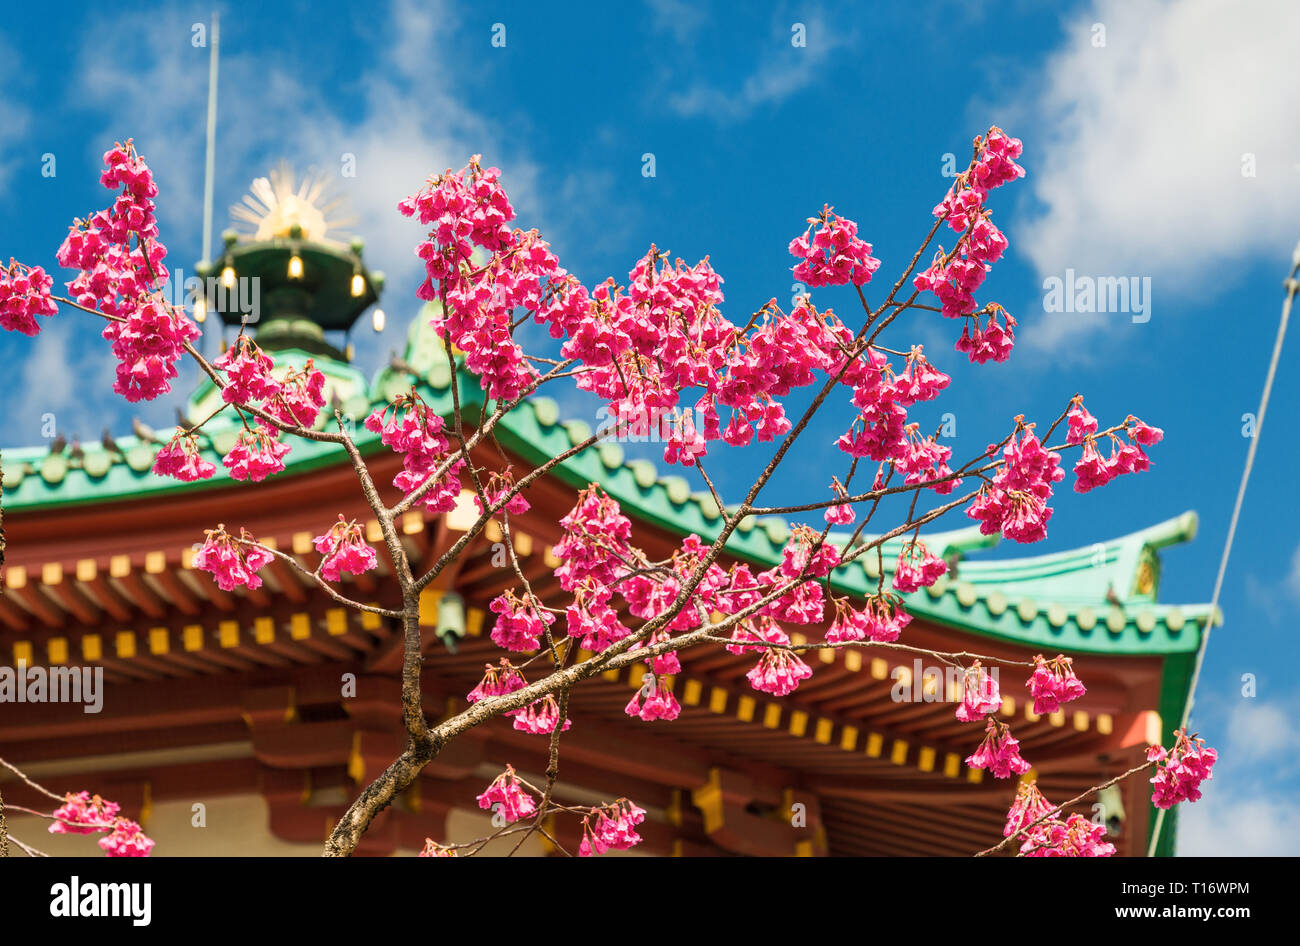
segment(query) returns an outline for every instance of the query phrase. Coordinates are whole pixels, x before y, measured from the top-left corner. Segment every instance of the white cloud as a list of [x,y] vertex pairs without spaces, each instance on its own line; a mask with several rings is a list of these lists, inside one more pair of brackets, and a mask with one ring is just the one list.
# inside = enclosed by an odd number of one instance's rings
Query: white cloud
[[685,0],[646,0],[651,12],[651,27],[658,32],[671,34],[679,45],[685,46],[695,40],[706,19],[706,12],[702,5]]
[[853,43],[853,33],[828,26],[819,12],[798,20],[806,27],[806,46],[797,47],[792,44],[792,24],[783,22],[774,25],[775,46],[755,55],[760,65],[734,89],[724,89],[701,80],[684,91],[669,95],[668,104],[678,114],[688,117],[703,116],[725,121],[743,120],[762,106],[779,105],[814,82],[832,53]]
[[[1026,137],[1027,184],[1042,211],[1011,223],[1012,245],[1028,256],[1042,278],[1072,268],[1081,275],[1136,275],[1153,277],[1153,319],[1176,319],[1177,302],[1196,293],[1223,291],[1231,282],[1231,264],[1251,254],[1271,254],[1283,266],[1300,232],[1300,152],[1296,149],[1295,120],[1300,111],[1300,85],[1295,82],[1295,37],[1300,31],[1300,5],[1291,0],[1168,0],[1151,3],[1103,0],[1068,24],[1064,44],[1023,87],[1042,91],[1006,112],[1008,122],[1032,116],[1033,138]],[[1032,321],[1023,337],[1044,346],[1056,346],[1073,334],[1117,323],[1123,317],[1060,315]],[[1094,23],[1105,27],[1105,47],[1093,46]],[[1242,175],[1252,154],[1256,177]]]
[[1295,597],[1300,598],[1300,546],[1297,546],[1292,558],[1290,571],[1286,580],[1287,589]]
[[1300,856],[1300,806],[1293,798],[1256,796],[1243,798],[1223,791],[1212,783],[1205,786],[1202,801],[1185,806],[1179,815],[1177,853],[1181,856]]
[[46,415],[53,415],[55,433],[71,440],[75,436],[87,442],[98,441],[104,423],[101,392],[111,392],[114,379],[114,363],[101,339],[86,337],[99,334],[89,318],[65,312],[58,317],[43,321],[41,335],[30,347],[22,362],[20,377],[12,389],[16,397],[5,406],[5,440],[21,445],[41,443]]
[[1300,734],[1291,723],[1296,713],[1275,702],[1263,702],[1256,699],[1244,699],[1233,708],[1230,714],[1227,742],[1236,760],[1242,763],[1271,759],[1288,758],[1300,749]]

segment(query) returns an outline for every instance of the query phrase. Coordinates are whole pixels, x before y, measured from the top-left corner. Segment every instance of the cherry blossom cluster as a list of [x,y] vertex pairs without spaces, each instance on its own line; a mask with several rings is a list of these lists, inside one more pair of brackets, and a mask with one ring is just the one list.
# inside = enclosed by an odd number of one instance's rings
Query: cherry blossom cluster
[[1189,737],[1184,728],[1175,732],[1175,746],[1167,752],[1162,746],[1152,746],[1147,753],[1148,760],[1158,763],[1156,775],[1150,780],[1154,787],[1152,802],[1158,808],[1167,809],[1182,801],[1196,802],[1202,796],[1199,787],[1203,781],[1212,779],[1212,769],[1217,759],[1217,750],[1206,746],[1205,741],[1194,734]]
[[143,833],[142,827],[136,822],[128,819],[119,818],[114,825],[112,832],[97,842],[109,857],[141,857],[148,856],[155,845],[154,841]]
[[986,769],[998,778],[1006,778],[1012,775],[1022,775],[1030,770],[1030,764],[1021,757],[1019,751],[1019,741],[1011,735],[1010,728],[1004,723],[989,714],[986,725],[986,735],[975,752],[964,761],[972,769]]
[[593,807],[582,820],[582,836],[578,850],[579,856],[590,856],[602,854],[611,849],[628,850],[642,841],[635,827],[644,821],[646,811],[624,797],[610,805]]
[[1033,780],[1022,780],[1018,786],[1016,796],[1008,813],[1003,837],[1021,836],[1023,840],[1019,849],[1022,856],[1037,857],[1100,857],[1113,856],[1116,852],[1114,845],[1104,840],[1106,829],[1103,824],[1094,824],[1078,814],[1071,814],[1067,820],[1046,817],[1059,811],[1042,794]]
[[180,307],[168,304],[156,290],[169,275],[163,261],[168,251],[158,238],[153,199],[158,191],[148,167],[129,139],[106,153],[101,181],[108,189],[122,188],[110,207],[74,224],[58,253],[59,265],[80,271],[68,287],[79,305],[103,313],[110,318],[103,331],[118,361],[114,390],[132,402],[150,400],[171,391],[170,381],[178,376],[176,364],[188,345],[201,333]]
[[222,460],[233,479],[260,482],[268,476],[284,470],[284,458],[290,451],[290,446],[279,439],[279,431],[260,423],[252,428],[245,427],[240,431],[236,443]]
[[463,460],[450,454],[442,418],[413,390],[408,394],[399,395],[389,404],[372,412],[363,423],[367,430],[380,434],[381,442],[403,456],[403,470],[394,477],[393,484],[408,496],[424,486],[439,469],[446,468],[421,497],[426,509],[434,513],[445,513],[454,509],[462,488],[459,474],[464,465]]
[[892,579],[893,588],[901,592],[909,593],[932,585],[948,571],[946,562],[930,553],[923,542],[916,540],[903,543]]
[[365,541],[361,526],[355,521],[348,521],[340,514],[337,522],[325,533],[314,538],[313,543],[316,550],[323,556],[319,571],[326,580],[339,582],[342,573],[361,574],[377,567],[377,558],[374,549]]
[[1044,447],[1035,434],[1032,424],[1026,425],[1017,417],[1018,430],[1004,449],[1002,464],[990,483],[982,483],[977,497],[967,509],[967,516],[979,521],[981,534],[999,533],[1017,542],[1030,543],[1043,539],[1053,511],[1046,503],[1053,495],[1052,484],[1064,478],[1058,453]]
[[120,805],[84,791],[82,792],[65,794],[65,802],[52,813],[54,820],[49,829],[50,833],[94,834],[108,832],[97,842],[109,857],[147,857],[155,845],[155,841],[145,836],[138,822],[119,816]]
[[[514,478],[510,470],[499,473],[492,473],[483,485],[483,493],[490,505],[495,506],[503,499],[509,498],[502,508],[511,515],[523,515],[531,506],[521,493],[516,491]],[[483,514],[486,510],[481,497],[476,494],[474,500],[478,513]]]
[[642,686],[633,696],[625,707],[626,715],[648,722],[658,720],[671,721],[677,718],[681,711],[680,705],[669,686],[657,675],[652,672],[645,675]]
[[51,316],[57,313],[57,306],[51,297],[50,290],[53,281],[41,267],[28,267],[11,259],[8,268],[0,268],[0,328],[32,336],[38,335],[40,328],[35,316]]
[[986,672],[982,667],[980,662],[977,658],[964,673],[962,681],[962,700],[955,713],[958,719],[965,722],[976,721],[999,710],[1002,704],[1002,699],[996,678]]
[[476,797],[481,809],[490,810],[501,815],[506,823],[512,823],[536,813],[536,801],[525,789],[512,766],[507,764],[504,772],[493,780],[485,792]]
[[[543,293],[542,281],[564,276],[548,246],[532,232],[525,234],[509,227],[516,214],[499,180],[500,172],[496,167],[482,168],[476,155],[465,168],[432,178],[420,191],[398,203],[399,212],[429,227],[428,237],[417,246],[416,253],[425,263],[427,277],[416,293],[425,301],[437,301],[445,293],[445,308],[432,321],[434,329],[465,354],[467,368],[478,376],[489,397],[515,401],[538,376],[513,338],[513,313],[517,307],[539,308]],[[476,246],[490,254],[486,265],[476,268],[473,260]]]
[[484,677],[474,689],[470,691],[466,698],[469,703],[474,703],[481,699],[508,694],[526,686],[526,681],[519,671],[508,659],[503,657],[498,666],[486,663]]
[[535,650],[540,647],[541,639],[549,626],[555,622],[555,615],[546,610],[532,597],[517,598],[512,591],[508,590],[491,601],[489,607],[497,616],[490,638],[499,646],[511,651],[522,652]]
[[867,640],[884,643],[896,641],[912,617],[904,609],[901,597],[884,593],[867,595],[860,609],[854,609],[845,598],[835,598],[836,615],[825,635],[825,643],[836,644]]
[[991,268],[1008,247],[1008,241],[991,219],[991,212],[985,206],[989,190],[1023,176],[1025,172],[1014,160],[1022,154],[1022,143],[994,126],[984,138],[976,140],[976,155],[971,167],[957,178],[942,202],[933,209],[933,216],[947,222],[951,230],[961,235],[952,254],[940,250],[929,268],[917,274],[912,281],[916,289],[933,293],[939,297],[944,317],[964,319],[963,332],[955,347],[975,363],[1006,361],[1013,347],[1015,319],[998,305],[987,306],[988,320],[981,322],[974,294],[981,286]]
[[210,478],[214,475],[216,468],[212,462],[204,458],[195,432],[179,429],[170,440],[157,454],[152,468],[154,473],[161,476],[168,476],[187,482]]
[[[514,717],[513,728],[531,734],[549,734],[554,732],[560,720],[560,707],[554,696],[548,694],[542,698],[518,711],[511,713]],[[566,715],[560,731],[567,731],[572,727],[572,720]]]
[[[828,506],[824,514],[824,518],[827,523],[833,525],[850,525],[856,520],[856,512],[850,502],[843,502]],[[832,480],[831,488],[837,499],[847,500],[849,495],[845,486],[840,481],[836,475]]]
[[1061,655],[1049,661],[1038,655],[1035,659],[1035,669],[1026,684],[1034,700],[1033,712],[1038,715],[1047,715],[1057,712],[1061,704],[1078,698],[1086,694],[1086,687],[1073,671],[1071,658]]
[[275,419],[286,426],[298,426],[309,428],[315,425],[325,402],[324,389],[326,380],[324,374],[313,367],[313,359],[308,359],[303,367],[288,372],[280,384],[276,395],[264,403],[265,410]]
[[1104,840],[1106,833],[1106,825],[1094,823],[1075,812],[1066,820],[1049,819],[1026,833],[1026,839],[1022,844],[1020,850],[1022,857],[1112,857],[1116,852],[1115,846]]
[[[785,696],[794,691],[801,681],[812,677],[812,669],[795,653],[787,649],[766,647],[762,649],[762,654],[757,664],[747,672],[746,677],[755,690],[779,696]],[[750,639],[759,638],[771,644],[790,644],[789,636],[773,622],[767,621],[763,630],[750,631]]]
[[75,794],[66,792],[64,804],[53,812],[54,821],[49,828],[49,833],[91,834],[107,830],[111,830],[118,817],[121,808],[117,803],[104,799],[97,794],[92,796],[87,790]]
[[[1105,485],[1121,474],[1147,471],[1151,462],[1142,447],[1156,445],[1163,437],[1163,430],[1149,426],[1130,415],[1123,426],[1129,442],[1123,444],[1113,432],[1107,435],[1111,442],[1109,457],[1103,458],[1097,448],[1097,438],[1091,433],[1083,433],[1082,438],[1082,454],[1074,468],[1076,479],[1074,487],[1076,492],[1085,493],[1094,488]],[[1073,436],[1075,428],[1073,424],[1070,431]]]
[[1021,780],[1018,785],[1016,795],[1008,814],[1003,836],[1010,837],[1030,826],[1052,812],[1054,808],[1042,794],[1034,780]]
[[831,207],[826,206],[818,217],[808,219],[809,229],[789,243],[789,252],[800,261],[793,269],[794,278],[812,287],[851,284],[858,286],[868,283],[882,261],[871,256],[872,246],[857,237],[857,223],[832,213]]
[[227,378],[221,392],[223,401],[234,404],[256,404],[274,397],[280,390],[280,384],[272,375],[273,361],[250,336],[241,333],[230,347],[214,360],[213,366],[226,372]]
[[219,588],[224,591],[231,591],[240,586],[253,590],[260,588],[263,582],[257,572],[275,558],[269,550],[255,544],[254,538],[241,528],[239,539],[229,535],[222,524],[214,530],[205,530],[206,539],[203,545],[195,554],[193,562],[196,567],[212,574]]

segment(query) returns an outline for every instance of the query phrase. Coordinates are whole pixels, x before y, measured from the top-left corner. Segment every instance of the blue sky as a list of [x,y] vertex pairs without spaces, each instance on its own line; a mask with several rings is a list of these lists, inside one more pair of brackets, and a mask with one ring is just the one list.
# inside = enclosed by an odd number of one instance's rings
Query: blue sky
[[[964,459],[1005,434],[1015,413],[1048,422],[1077,391],[1105,424],[1132,412],[1167,431],[1150,471],[1084,497],[1061,493],[1048,540],[1028,550],[1004,542],[998,556],[1081,546],[1195,509],[1202,525],[1194,544],[1165,550],[1162,600],[1208,601],[1247,447],[1242,416],[1256,410],[1281,305],[1281,281],[1300,232],[1300,92],[1292,74],[1300,8],[1287,0],[1068,3],[777,4],[739,14],[722,5],[659,0],[560,11],[539,4],[265,3],[250,11],[223,7],[215,230],[252,180],[279,158],[331,172],[357,217],[369,264],[388,273],[386,333],[357,332],[358,359],[368,371],[402,342],[416,303],[418,229],[393,209],[429,175],[477,153],[502,169],[524,226],[539,226],[567,267],[589,284],[625,273],[652,242],[691,262],[707,254],[725,280],[726,312],[738,323],[769,298],[793,295],[786,244],[825,202],[857,221],[891,282],[930,225],[929,210],[945,192],[944,154],[964,165],[972,137],[995,122],[1025,141],[1026,180],[995,192],[990,203],[1012,246],[979,297],[1003,303],[1020,321],[1019,345],[1009,364],[973,368],[951,350],[953,324],[916,314],[883,340],[897,349],[919,341],[955,381],[939,405],[915,415],[929,428],[944,410],[956,413],[955,454]],[[69,221],[103,205],[98,158],[114,140],[134,136],[159,178],[163,241],[187,272],[199,256],[207,50],[192,46],[192,25],[209,19],[207,3],[110,13],[49,4],[10,10],[0,36],[0,254],[49,267]],[[1202,804],[1182,814],[1184,852],[1300,853],[1296,718],[1300,689],[1288,673],[1300,587],[1290,421],[1300,410],[1294,338],[1282,359],[1221,603],[1228,619],[1212,641],[1193,722],[1225,756]],[[109,395],[112,363],[91,322],[70,314],[57,317],[38,340],[0,336],[0,361],[10,367],[0,397],[0,444],[38,443],[42,413],[54,412],[60,432],[96,440],[104,424],[125,432],[134,409]],[[1151,316],[1044,312],[1043,279],[1078,274],[1151,278]],[[799,501],[828,479],[843,412],[816,426],[767,494],[774,503]],[[744,486],[758,458],[742,453],[712,463],[728,498]],[[853,318],[854,294],[823,288],[812,301]],[[576,395],[558,395],[568,412],[595,422],[593,404]],[[171,400],[138,410],[155,427],[173,421]],[[1241,698],[1242,674],[1257,676],[1258,697]],[[338,176],[343,154],[356,155],[356,178]],[[41,177],[43,155],[55,155],[57,175]],[[793,25],[804,24],[806,46],[792,46]],[[655,177],[642,176],[645,154],[654,154]],[[505,47],[492,45],[495,24],[504,25]]]

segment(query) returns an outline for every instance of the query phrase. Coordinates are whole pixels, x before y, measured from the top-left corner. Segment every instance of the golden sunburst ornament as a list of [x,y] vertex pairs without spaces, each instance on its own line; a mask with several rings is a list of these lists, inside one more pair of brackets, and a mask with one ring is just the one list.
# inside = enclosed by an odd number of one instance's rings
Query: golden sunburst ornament
[[339,243],[344,242],[340,227],[356,222],[354,217],[338,217],[334,213],[345,206],[345,198],[331,194],[329,175],[310,169],[299,182],[291,165],[282,160],[269,176],[255,179],[241,203],[231,207],[232,219],[252,226],[252,232],[246,235],[258,241],[289,237],[294,226],[301,228],[301,238],[309,241]]

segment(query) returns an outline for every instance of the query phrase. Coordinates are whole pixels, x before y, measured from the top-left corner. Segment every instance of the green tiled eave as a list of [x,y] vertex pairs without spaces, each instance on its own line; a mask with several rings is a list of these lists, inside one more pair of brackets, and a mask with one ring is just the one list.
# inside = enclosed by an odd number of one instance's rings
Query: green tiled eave
[[[1048,651],[1121,655],[1187,654],[1196,650],[1209,607],[1159,605],[1155,600],[1159,564],[1153,550],[1192,537],[1196,518],[1190,513],[1138,532],[1082,549],[1010,560],[973,562],[961,555],[994,544],[996,536],[981,536],[976,527],[922,535],[932,552],[957,562],[957,575],[906,597],[908,610],[916,616],[989,637]],[[5,450],[5,504],[10,512],[217,488],[255,488],[230,479],[219,460],[239,429],[237,416],[222,414],[205,426],[216,444],[204,453],[219,469],[211,480],[188,484],[151,474],[153,449],[129,436],[118,441],[124,456],[110,455],[98,445],[86,446],[83,465],[71,467],[65,457],[50,460],[47,447]],[[695,491],[682,475],[661,476],[653,463],[626,460],[619,444],[604,442],[556,465],[552,475],[578,489],[597,482],[633,517],[681,535],[695,533],[708,540],[720,533],[721,517],[711,495]],[[443,350],[422,316],[413,322],[401,370],[386,365],[367,386],[352,367],[316,360],[347,397],[344,409],[356,419],[354,438],[363,455],[385,450],[378,437],[361,426],[364,415],[412,386],[408,367],[422,378],[417,388],[434,409],[448,417],[452,412],[451,375]],[[592,435],[592,429],[581,421],[562,422],[557,404],[548,398],[534,397],[507,416],[495,430],[503,445],[531,464],[542,464]],[[727,542],[728,552],[765,568],[779,562],[791,525],[776,516],[745,519]],[[284,477],[348,461],[341,447],[294,437]],[[869,553],[832,573],[835,592],[862,597],[878,587],[877,557]],[[460,403],[474,419],[484,397],[474,377],[459,373]],[[900,542],[885,543],[886,588]],[[1146,592],[1136,590],[1137,576],[1145,561],[1152,579]],[[195,403],[212,400],[202,387],[195,395]],[[318,427],[328,423],[324,411]]]

